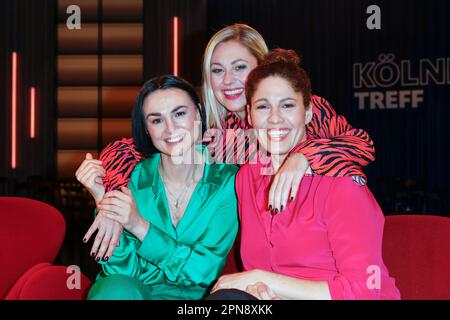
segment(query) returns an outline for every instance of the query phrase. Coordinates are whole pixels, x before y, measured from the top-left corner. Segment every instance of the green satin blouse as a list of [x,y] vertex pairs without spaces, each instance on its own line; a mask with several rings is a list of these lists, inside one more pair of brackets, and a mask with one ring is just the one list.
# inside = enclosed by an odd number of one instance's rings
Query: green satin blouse
[[135,199],[139,212],[150,224],[149,231],[142,242],[124,229],[120,239],[120,244],[107,262],[100,262],[102,269],[97,279],[113,274],[122,274],[141,280],[148,288],[153,299],[200,299],[208,293],[211,285],[220,275],[225,264],[227,256],[234,242],[238,227],[237,201],[234,183],[238,166],[229,164],[205,163],[204,174],[193,192],[185,212],[176,229],[172,224],[163,182],[158,172],[160,153],[138,163],[131,176],[129,187]]

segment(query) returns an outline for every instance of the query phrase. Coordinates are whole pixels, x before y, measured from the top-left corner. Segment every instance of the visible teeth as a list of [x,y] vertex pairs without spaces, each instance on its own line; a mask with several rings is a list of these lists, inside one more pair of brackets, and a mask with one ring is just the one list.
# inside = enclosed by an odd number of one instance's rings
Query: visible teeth
[[166,139],[167,142],[172,143],[181,141],[184,136],[185,135],[180,135],[182,136],[171,137],[173,138]]
[[268,131],[268,135],[272,137],[278,137],[288,134],[289,131],[287,130],[270,130],[272,131]]
[[244,89],[240,88],[242,89],[228,90],[224,91],[226,95],[235,95],[243,92]]

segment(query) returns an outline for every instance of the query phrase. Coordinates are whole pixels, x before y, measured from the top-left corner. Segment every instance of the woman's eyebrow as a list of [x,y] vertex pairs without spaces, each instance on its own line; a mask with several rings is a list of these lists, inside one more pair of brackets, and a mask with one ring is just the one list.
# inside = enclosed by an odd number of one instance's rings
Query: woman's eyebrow
[[290,100],[297,101],[295,98],[289,97],[287,97],[282,99],[281,98],[280,103]]
[[180,105],[182,106],[179,106],[172,110],[171,113],[175,113],[181,109],[183,108],[187,108],[188,107],[184,105]]
[[[295,98],[289,97],[287,97],[282,99],[278,102],[281,103],[291,100],[296,101],[298,101]],[[268,99],[266,98],[260,98],[256,100],[255,99],[254,103],[261,102],[268,102]]]
[[[233,60],[231,63],[231,65],[233,65],[239,62],[243,62],[248,63],[248,61],[244,59],[240,58],[239,59]],[[211,66],[214,65],[218,65],[222,67],[222,64],[217,62],[213,62],[212,61]]]
[[150,113],[146,115],[146,119],[147,118],[151,116],[161,116],[161,113]]
[[249,63],[248,62],[248,61],[244,59],[240,58],[235,60],[231,63],[232,65],[242,61],[243,62]]
[[262,102],[266,102],[269,101],[265,98],[260,98],[256,100],[255,99],[254,103],[260,102],[264,101]]
[[[179,106],[172,110],[171,113],[175,113],[181,109],[183,108],[187,108],[188,107],[184,105],[180,105],[182,106]],[[146,118],[150,117],[151,116],[160,116],[163,114],[156,112],[152,113],[147,114]]]

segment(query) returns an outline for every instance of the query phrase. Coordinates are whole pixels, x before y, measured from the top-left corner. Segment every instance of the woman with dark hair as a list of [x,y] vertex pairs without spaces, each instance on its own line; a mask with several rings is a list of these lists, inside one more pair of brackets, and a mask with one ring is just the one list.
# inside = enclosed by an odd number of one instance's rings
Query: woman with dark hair
[[[205,128],[205,117],[198,97],[191,85],[182,79],[174,76],[161,76],[146,82],[139,93],[132,116],[133,136],[135,143],[147,158],[135,166],[128,187],[106,193],[100,184],[91,186],[97,195],[97,209],[102,211],[102,215],[118,223],[125,229],[113,255],[100,261],[102,269],[89,293],[89,299],[200,299],[205,295],[213,282],[221,273],[237,232],[237,204],[234,188],[234,178],[238,167],[228,164],[217,164],[209,162],[209,151],[198,142]],[[86,182],[99,168],[93,168],[80,177],[80,181]]]
[[236,177],[236,188],[241,230],[241,255],[245,272],[221,276],[213,289],[211,299],[235,298],[253,296],[260,299],[400,299],[399,293],[382,260],[382,240],[384,216],[368,187],[360,184],[350,177],[334,177],[318,175],[308,175],[302,179],[297,196],[289,201],[283,212],[275,212],[262,205],[267,201],[272,176],[295,149],[307,144],[306,125],[312,120],[312,111],[310,106],[311,86],[308,74],[299,66],[300,58],[293,50],[276,49],[267,54],[259,65],[249,74],[246,86],[249,124],[256,130],[258,142],[270,155],[254,164],[247,164],[241,167]]

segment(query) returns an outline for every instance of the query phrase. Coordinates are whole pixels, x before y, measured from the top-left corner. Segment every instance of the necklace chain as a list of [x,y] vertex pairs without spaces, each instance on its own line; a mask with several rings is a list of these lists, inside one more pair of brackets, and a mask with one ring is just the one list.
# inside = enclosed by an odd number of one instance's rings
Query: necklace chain
[[[161,163],[158,169],[164,185],[167,191],[168,199],[170,196],[169,203],[169,209],[172,219],[173,223],[176,225],[181,218],[184,213],[184,209],[183,211],[180,210],[185,200],[186,194],[191,190],[193,185],[195,185],[195,179],[198,169],[202,165],[195,165],[191,179],[189,179],[185,182],[186,186],[182,192],[177,196],[171,191],[168,185],[167,181],[167,177],[161,168]],[[175,208],[171,209],[171,204],[173,204]]]

